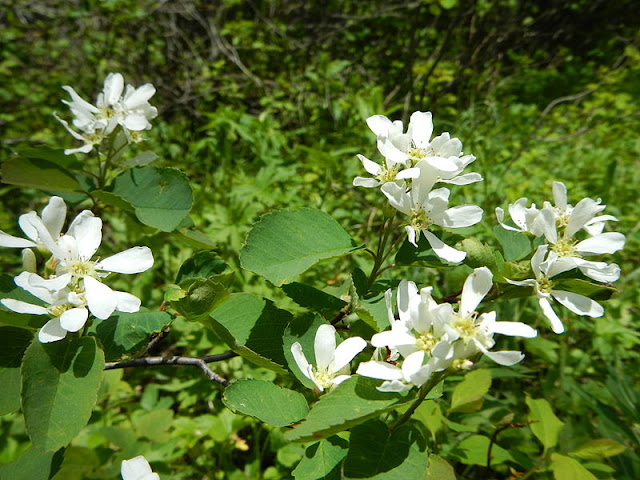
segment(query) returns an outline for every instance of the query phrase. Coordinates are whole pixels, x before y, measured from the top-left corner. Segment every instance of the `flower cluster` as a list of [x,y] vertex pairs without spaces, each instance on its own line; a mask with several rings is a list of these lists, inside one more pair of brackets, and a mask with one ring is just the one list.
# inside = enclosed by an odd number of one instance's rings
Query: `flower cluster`
[[603,232],[606,222],[618,220],[610,215],[600,215],[606,206],[601,204],[601,199],[584,198],[574,206],[568,203],[566,186],[560,182],[554,182],[553,187],[554,205],[545,201],[541,210],[533,204],[527,208],[527,198],[521,198],[507,208],[514,226],[504,223],[505,211],[496,207],[496,216],[502,227],[508,230],[525,233],[537,238],[544,238],[546,243],[539,245],[531,260],[531,268],[535,278],[521,281],[507,280],[513,285],[532,287],[544,314],[550,322],[552,329],[556,334],[565,331],[562,322],[551,306],[550,299],[554,299],[573,312],[581,316],[600,317],[605,312],[598,303],[585,296],[556,288],[557,276],[570,270],[577,269],[585,276],[598,282],[613,282],[620,277],[620,269],[617,264],[588,260],[584,258],[603,254],[611,254],[623,248],[625,243],[625,236],[617,232]]
[[98,95],[95,106],[79,96],[71,86],[62,87],[70,94],[71,101],[62,100],[70,109],[73,116],[72,124],[78,131],[71,128],[67,122],[54,114],[71,135],[85,144],[80,147],[65,150],[65,155],[79,152],[88,153],[97,145],[115,131],[116,127],[121,126],[128,141],[138,142],[142,139],[140,132],[151,128],[150,120],[157,116],[157,109],[149,104],[149,100],[155,93],[155,89],[152,84],[146,84],[136,88],[131,85],[124,86],[123,76],[119,73],[109,73],[104,82],[103,91]]
[[68,332],[77,332],[85,326],[90,314],[99,319],[107,319],[114,311],[127,312],[138,312],[141,302],[132,294],[113,290],[101,281],[111,273],[131,274],[145,271],[153,266],[153,257],[149,247],[134,247],[101,260],[92,260],[102,240],[102,220],[88,210],[81,211],[72,222],[64,235],[60,235],[66,214],[66,206],[60,197],[52,197],[42,213],[42,219],[34,211],[20,217],[22,229],[31,240],[22,239],[2,233],[0,237],[0,246],[19,247],[38,247],[49,256],[43,277],[35,272],[35,256],[23,254],[23,258],[30,258],[29,267],[14,279],[17,285],[42,301],[45,305],[38,305],[7,297],[0,301],[7,308],[18,313],[46,315],[52,318],[39,330],[39,339],[43,344],[64,339]]
[[492,335],[497,334],[530,338],[537,336],[537,331],[522,323],[506,321],[496,321],[496,312],[479,313],[475,310],[492,287],[492,274],[485,266],[474,270],[466,279],[457,309],[448,303],[438,304],[431,296],[432,287],[422,288],[419,292],[414,282],[401,281],[397,293],[398,319],[394,318],[390,302],[391,291],[387,292],[386,297],[391,329],[374,335],[371,340],[372,345],[378,349],[386,348],[387,354],[386,361],[377,360],[361,363],[356,374],[384,380],[378,390],[397,392],[424,385],[435,373],[447,370],[458,370],[470,368],[477,356],[484,354],[498,364],[508,366],[523,360],[522,352],[515,351],[489,351],[496,344]]
[[464,205],[448,208],[450,192],[446,187],[433,189],[437,183],[464,185],[480,181],[482,177],[477,173],[461,173],[476,158],[472,155],[463,155],[460,139],[450,137],[446,132],[432,139],[433,128],[431,112],[417,112],[412,113],[406,134],[401,121],[392,121],[380,114],[367,119],[367,124],[377,138],[377,148],[384,158],[384,163],[379,165],[363,156],[357,155],[365,169],[373,178],[356,177],[352,184],[368,188],[379,187],[392,206],[407,217],[405,228],[409,242],[417,247],[421,233],[439,257],[449,262],[458,263],[465,259],[466,253],[447,245],[431,232],[432,225],[447,228],[464,228],[478,223],[482,217],[482,209],[474,205]]

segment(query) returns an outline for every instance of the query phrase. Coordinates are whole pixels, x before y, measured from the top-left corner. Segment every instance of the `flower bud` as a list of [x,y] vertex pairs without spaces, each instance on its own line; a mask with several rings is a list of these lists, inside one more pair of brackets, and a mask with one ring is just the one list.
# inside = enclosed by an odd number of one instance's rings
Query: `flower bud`
[[33,251],[28,248],[22,249],[22,262],[23,270],[32,273],[36,273],[37,265],[36,257]]

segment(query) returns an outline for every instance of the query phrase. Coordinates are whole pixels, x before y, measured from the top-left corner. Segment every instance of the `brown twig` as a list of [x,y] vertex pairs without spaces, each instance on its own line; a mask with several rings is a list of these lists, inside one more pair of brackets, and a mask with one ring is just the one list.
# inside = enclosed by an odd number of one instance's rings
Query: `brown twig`
[[184,357],[177,356],[169,357],[152,357],[140,358],[119,362],[111,362],[105,363],[104,370],[109,370],[133,367],[145,367],[163,365],[180,365],[195,366],[201,369],[207,376],[211,380],[221,384],[225,387],[229,385],[228,381],[217,374],[210,369],[207,364],[228,359],[237,356],[236,352],[228,351],[221,354],[206,356],[202,358]]

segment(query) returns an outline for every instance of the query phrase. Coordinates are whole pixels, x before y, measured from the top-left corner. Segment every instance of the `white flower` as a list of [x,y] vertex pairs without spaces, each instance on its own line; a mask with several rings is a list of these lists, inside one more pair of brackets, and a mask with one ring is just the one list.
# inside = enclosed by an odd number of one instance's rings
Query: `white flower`
[[69,107],[73,116],[72,123],[80,132],[71,129],[67,122],[59,117],[54,113],[55,118],[59,120],[74,138],[83,141],[84,145],[78,148],[65,150],[65,155],[78,152],[88,153],[92,150],[94,145],[100,144],[104,138],[110,135],[118,125],[122,126],[126,134],[126,138],[131,141],[138,141],[140,136],[137,132],[150,129],[151,125],[149,121],[157,116],[157,109],[149,104],[148,100],[155,94],[155,88],[149,83],[136,88],[130,85],[124,86],[123,76],[119,73],[109,73],[105,79],[102,92],[98,94],[95,106],[81,98],[70,85],[62,87],[71,95],[72,101],[63,100]]
[[56,238],[60,235],[65,219],[67,208],[63,199],[53,195],[42,211],[40,218],[34,211],[29,212],[20,216],[18,222],[20,227],[28,239],[12,236],[0,231],[0,246],[4,247],[19,248],[28,248],[35,247],[39,249],[46,249],[44,244],[38,233],[38,229],[46,229],[49,237]]
[[368,159],[362,155],[358,154],[357,156],[362,163],[366,171],[371,174],[375,178],[355,177],[353,183],[354,186],[360,186],[368,188],[376,187],[389,182],[393,182],[413,178],[417,178],[420,174],[419,168],[409,168],[401,169],[401,164],[395,163],[389,159],[385,159],[384,163],[380,165]]
[[148,462],[144,456],[138,456],[131,459],[122,461],[121,469],[122,480],[159,480],[159,475],[153,472]]
[[531,264],[535,279],[529,279],[522,281],[514,281],[506,279],[510,284],[521,286],[532,286],[544,315],[550,321],[553,332],[559,334],[564,332],[564,327],[561,321],[551,306],[550,299],[554,299],[573,312],[581,316],[600,317],[605,313],[601,305],[586,296],[554,288],[553,277],[561,273],[576,267],[576,262],[581,259],[559,257],[555,251],[549,251],[549,245],[544,244],[538,247],[531,260]]
[[525,197],[519,199],[514,203],[509,205],[508,210],[512,221],[516,224],[516,228],[504,223],[504,210],[498,206],[495,211],[498,222],[504,229],[524,233],[530,233],[536,236],[544,235],[545,222],[540,218],[541,212],[534,203],[530,207],[526,207],[528,199]]
[[13,281],[19,286],[47,304],[46,307],[8,298],[0,300],[3,305],[13,311],[19,313],[37,315],[49,315],[53,317],[39,331],[38,336],[40,343],[47,343],[63,339],[68,332],[75,332],[83,328],[88,317],[88,312],[85,306],[84,298],[69,289],[68,285],[71,280],[71,274],[66,274],[48,279],[44,279],[35,273],[23,272]]
[[335,328],[331,325],[321,325],[317,330],[314,343],[316,366],[310,365],[303,352],[301,345],[297,342],[291,346],[291,351],[296,362],[302,373],[314,383],[320,391],[335,386],[349,378],[348,371],[349,362],[366,347],[366,341],[359,337],[348,338],[336,347]]
[[476,173],[458,176],[466,166],[476,159],[473,155],[462,156],[462,144],[459,139],[453,138],[446,132],[430,141],[433,130],[432,116],[430,112],[421,112],[417,111],[411,115],[407,133],[403,135],[401,122],[390,122],[386,117],[374,116],[375,120],[368,121],[370,127],[378,136],[378,148],[384,157],[393,162],[412,167],[420,166],[423,171],[421,175],[428,177],[432,186],[437,180],[462,185],[479,181],[483,178]]
[[524,358],[521,352],[515,351],[504,351],[492,352],[488,350],[495,344],[492,336],[496,333],[504,335],[532,338],[538,335],[536,331],[524,323],[507,321],[496,321],[496,312],[491,312],[479,314],[476,308],[492,287],[492,274],[488,268],[482,267],[474,270],[467,278],[463,288],[457,313],[450,304],[445,304],[433,313],[440,318],[450,342],[454,343],[455,359],[467,359],[480,352],[499,364],[507,366],[515,364]]
[[91,261],[100,244],[102,236],[102,220],[88,211],[83,211],[74,221],[69,228],[68,233],[54,240],[39,228],[39,232],[46,245],[58,261],[57,268],[58,275],[68,273],[72,275],[72,287],[83,291],[89,309],[93,315],[100,319],[106,319],[116,310],[124,312],[135,312],[139,310],[140,300],[135,296],[125,292],[114,291],[99,280],[111,273],[120,273],[131,274],[145,271],[153,266],[153,257],[149,247],[134,247],[99,261]]
[[466,253],[455,249],[445,244],[433,234],[429,230],[432,225],[436,225],[447,228],[459,228],[471,226],[479,222],[482,217],[482,209],[474,205],[464,205],[448,208],[449,190],[444,188],[429,191],[424,196],[425,190],[419,188],[419,178],[413,184],[412,191],[408,192],[394,183],[388,183],[382,186],[381,190],[387,197],[392,206],[409,217],[409,224],[405,227],[408,239],[411,244],[417,247],[417,242],[421,233],[423,234],[437,255],[445,260],[454,263],[459,263],[466,257]]

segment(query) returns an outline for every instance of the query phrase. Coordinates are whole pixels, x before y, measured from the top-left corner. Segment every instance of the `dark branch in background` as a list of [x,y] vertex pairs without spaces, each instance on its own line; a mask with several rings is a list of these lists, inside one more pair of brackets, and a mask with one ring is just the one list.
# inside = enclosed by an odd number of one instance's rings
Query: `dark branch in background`
[[211,380],[221,384],[225,387],[229,385],[228,381],[217,374],[210,369],[207,364],[232,358],[238,355],[234,352],[228,351],[221,354],[206,356],[202,358],[184,357],[177,356],[169,357],[152,357],[140,358],[119,362],[109,362],[105,364],[104,370],[108,370],[133,367],[146,367],[162,365],[180,365],[195,366],[201,369],[207,376]]

